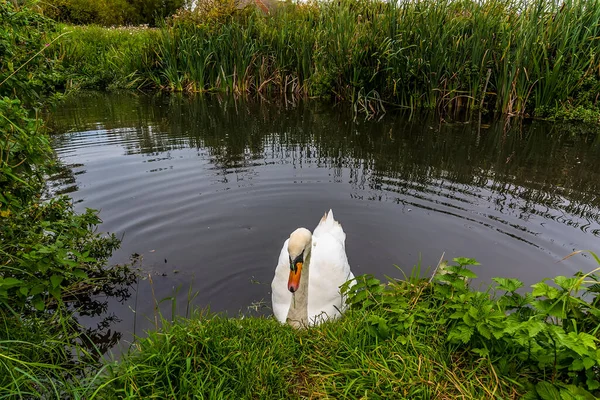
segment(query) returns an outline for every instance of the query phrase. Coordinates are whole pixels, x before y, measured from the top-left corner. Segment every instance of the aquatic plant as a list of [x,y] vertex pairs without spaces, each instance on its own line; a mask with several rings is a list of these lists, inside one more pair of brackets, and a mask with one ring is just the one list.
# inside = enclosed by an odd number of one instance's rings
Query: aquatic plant
[[[282,4],[270,16],[251,8],[223,7],[207,1],[201,12],[182,11],[169,20],[151,46],[130,52],[116,51],[132,44],[116,44],[104,50],[107,58],[131,66],[116,74],[115,80],[139,79],[151,81],[158,87],[169,90],[206,91],[223,90],[239,93],[294,93],[315,96],[330,96],[351,101],[367,112],[381,111],[384,104],[413,108],[424,107],[447,111],[463,108],[492,111],[513,115],[563,116],[556,111],[582,107],[592,112],[588,120],[598,115],[598,99],[589,95],[599,89],[600,5],[597,1],[570,0],[561,4],[552,1],[488,0],[481,2],[464,1],[362,2],[345,0],[338,2],[312,2],[305,4]],[[85,28],[77,28],[71,40],[83,48],[103,35],[85,35]],[[91,64],[99,52],[78,53],[82,66],[89,55]],[[67,66],[72,52],[68,49],[61,56]],[[146,60],[143,67],[129,58]]]

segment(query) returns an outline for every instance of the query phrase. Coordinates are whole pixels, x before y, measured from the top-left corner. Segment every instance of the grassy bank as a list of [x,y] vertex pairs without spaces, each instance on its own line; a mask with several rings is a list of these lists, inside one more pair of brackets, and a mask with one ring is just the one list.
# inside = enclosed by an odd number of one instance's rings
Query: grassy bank
[[334,97],[352,102],[357,110],[373,113],[391,105],[406,108],[433,108],[446,111],[463,108],[515,115],[547,116],[598,121],[600,26],[600,1],[569,0],[560,4],[552,1],[486,0],[481,2],[420,0],[415,2],[313,2],[297,6],[283,4],[269,16],[255,9],[237,10],[232,3],[205,2],[201,12],[180,12],[158,30],[114,29],[91,27],[63,27],[71,33],[55,47],[54,54],[67,76],[102,86],[148,87],[177,91],[228,91],[238,93],[271,93]]
[[45,341],[44,345],[20,342],[19,352],[8,351],[0,344],[3,365],[13,367],[1,394],[10,397],[36,397],[40,392],[50,397],[95,399],[288,398],[510,399],[596,399],[600,394],[600,351],[597,344],[600,339],[600,268],[592,273],[557,278],[535,284],[526,292],[518,279],[494,278],[495,284],[486,291],[471,290],[468,284],[478,263],[473,259],[455,258],[452,264],[441,263],[432,280],[419,278],[419,269],[410,277],[383,283],[370,276],[359,276],[355,286],[347,290],[350,308],[342,318],[308,330],[295,330],[269,317],[228,318],[197,311],[190,319],[162,320],[161,328],[138,340],[120,361],[100,365],[89,362],[72,366],[57,364],[51,356],[43,361],[22,362],[23,354],[38,358],[52,350],[55,358],[62,354],[64,341]]
[[[479,264],[473,259],[457,258],[452,265],[443,263],[432,281],[414,276],[405,280],[394,280],[384,285],[373,277],[361,276],[355,286],[348,291],[351,308],[342,319],[309,330],[297,331],[270,318],[228,318],[199,314],[191,319],[165,324],[160,332],[150,332],[148,338],[139,341],[121,363],[112,366],[102,387],[107,397],[124,398],[326,398],[486,399],[505,398],[554,399],[592,399],[600,395],[598,343],[600,324],[598,275],[590,274],[572,278],[558,277],[547,283],[536,283],[531,292],[522,293],[522,283],[515,279],[494,278],[496,285],[486,292],[472,291],[467,282],[476,276],[472,269]],[[586,292],[590,302],[579,299]]]

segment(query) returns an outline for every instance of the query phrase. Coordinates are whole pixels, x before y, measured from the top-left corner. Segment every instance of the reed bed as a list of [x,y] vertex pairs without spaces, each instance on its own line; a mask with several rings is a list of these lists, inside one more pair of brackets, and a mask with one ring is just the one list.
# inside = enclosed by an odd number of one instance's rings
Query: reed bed
[[[124,34],[145,39],[134,43],[131,38],[121,43],[121,33],[93,27],[75,28],[71,37],[62,44],[61,57],[74,73],[102,55],[103,62],[94,64],[93,69],[112,78],[111,83],[116,86],[149,85],[169,91],[297,94],[309,96],[328,96],[351,101],[368,112],[378,111],[389,104],[405,108],[429,108],[445,111],[459,109],[492,111],[510,115],[547,115],[565,110],[594,111],[590,116],[596,119],[600,86],[600,0],[568,0],[560,3],[552,0],[485,0],[481,1],[425,0],[391,2],[342,0],[334,2],[317,1],[295,5],[284,2],[268,15],[258,9],[208,4],[194,12],[180,12],[163,25],[156,34],[137,30]],[[96,43],[110,40],[112,45],[99,48]]]

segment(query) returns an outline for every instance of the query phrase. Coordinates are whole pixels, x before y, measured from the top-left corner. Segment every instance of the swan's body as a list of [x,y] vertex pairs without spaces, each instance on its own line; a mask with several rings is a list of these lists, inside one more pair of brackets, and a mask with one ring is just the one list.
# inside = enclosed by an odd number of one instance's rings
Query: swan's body
[[[331,209],[322,219],[312,234],[304,228],[296,229],[284,243],[279,258],[272,284],[272,307],[276,319],[283,323],[287,322],[294,326],[316,325],[324,320],[338,317],[346,308],[345,302],[340,290],[341,285],[354,278],[348,262],[345,250],[345,234],[340,224],[334,220]],[[292,281],[297,260],[300,268],[295,282]]]

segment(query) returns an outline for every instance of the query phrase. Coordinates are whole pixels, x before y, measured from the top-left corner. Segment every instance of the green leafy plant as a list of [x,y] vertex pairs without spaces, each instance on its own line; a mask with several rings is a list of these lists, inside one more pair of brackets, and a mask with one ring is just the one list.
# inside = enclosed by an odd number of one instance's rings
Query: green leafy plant
[[28,106],[43,99],[43,95],[57,86],[54,73],[50,68],[51,61],[41,56],[53,41],[47,42],[45,28],[53,29],[53,23],[26,7],[17,7],[14,2],[0,2],[0,93],[8,95],[0,98],[0,397],[45,398],[87,397],[93,386],[85,373],[101,370],[98,361],[102,351],[94,346],[85,329],[77,323],[77,311],[90,313],[89,307],[95,304],[91,297],[102,292],[118,291],[117,286],[130,284],[135,278],[128,265],[110,267],[106,261],[121,242],[113,235],[100,235],[94,231],[100,220],[95,210],[88,210],[82,214],[75,213],[70,199],[64,196],[47,198],[45,177],[56,169],[57,164],[53,158],[47,135],[39,117],[16,97],[15,93],[26,97]]
[[[347,285],[343,288],[348,296],[348,303],[353,309],[370,310],[367,333],[382,339],[407,341],[425,331],[428,326],[435,326],[436,333],[443,336],[448,346],[456,352],[466,352],[488,361],[498,373],[519,381],[529,398],[594,398],[600,394],[600,352],[598,348],[600,324],[598,303],[599,277],[595,272],[580,274],[570,278],[561,276],[534,284],[531,292],[519,293],[524,284],[516,278],[494,278],[496,286],[485,292],[470,290],[468,281],[477,277],[471,268],[480,264],[476,260],[467,258],[453,258],[454,264],[441,263],[431,282],[390,281],[386,286],[371,276],[357,277],[355,286]],[[596,254],[591,253],[598,262]]]

